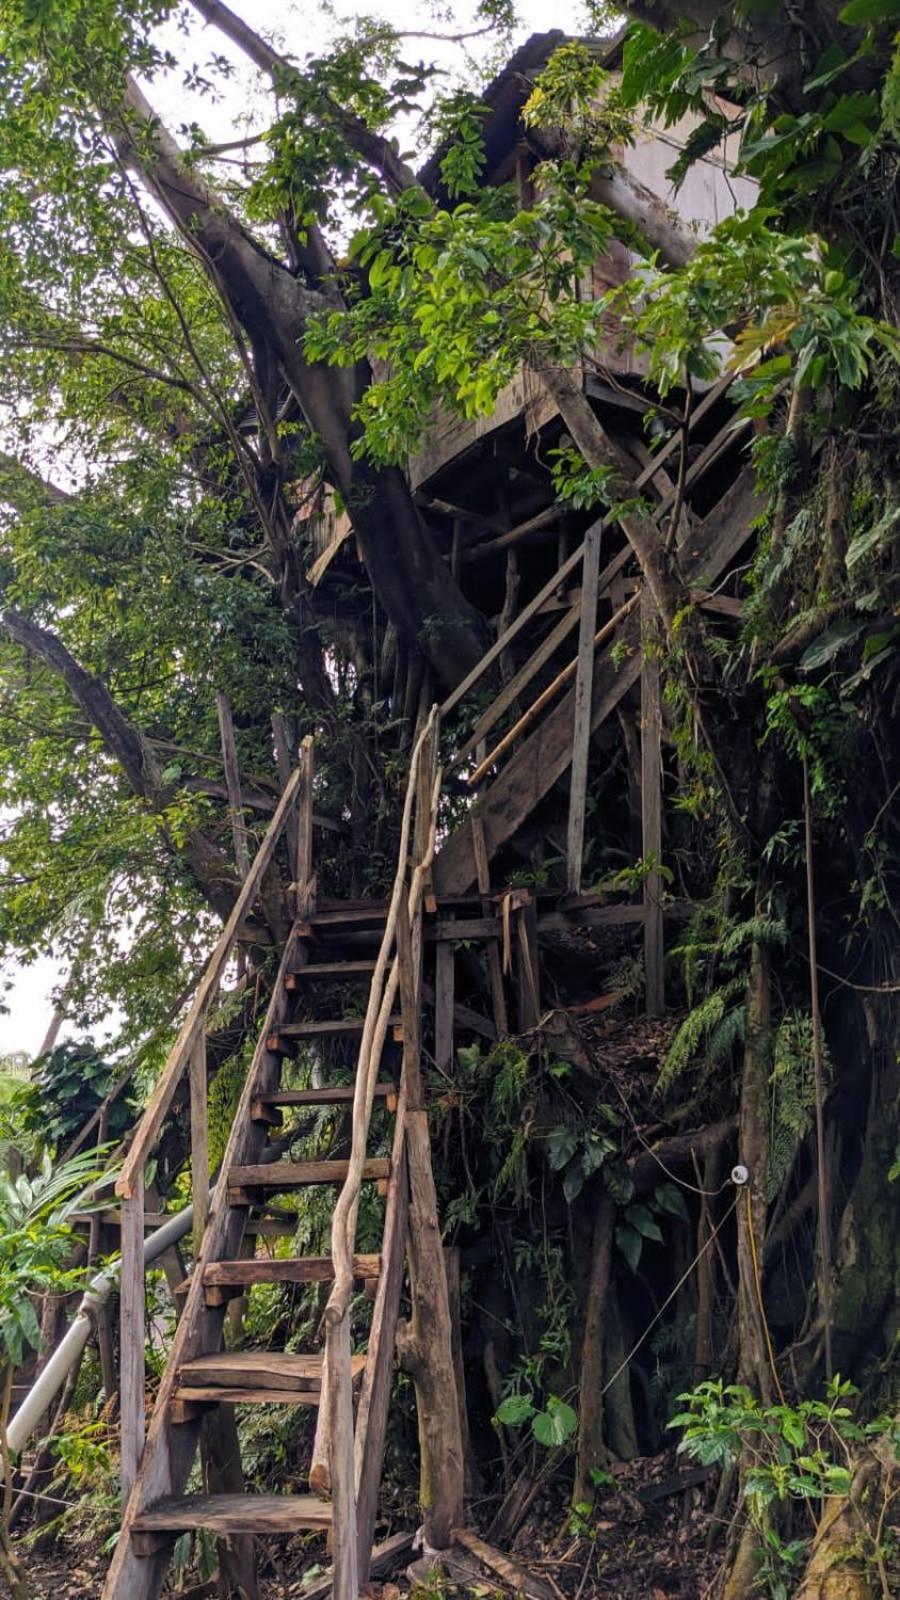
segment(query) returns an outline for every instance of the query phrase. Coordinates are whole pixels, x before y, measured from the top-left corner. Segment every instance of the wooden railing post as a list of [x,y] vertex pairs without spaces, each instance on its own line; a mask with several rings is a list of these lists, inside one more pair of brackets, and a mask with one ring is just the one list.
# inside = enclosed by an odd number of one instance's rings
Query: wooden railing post
[[208,1081],[205,1018],[191,1052],[189,1072],[190,1080],[190,1115],[191,1175],[193,1202],[193,1243],[194,1259],[198,1259],[209,1210]]
[[299,766],[300,776],[297,800],[297,824],[295,848],[297,895],[296,915],[301,919],[310,911],[313,891],[313,788],[314,767],[313,741],[311,736],[307,736],[302,742],[299,755]]
[[583,578],[575,691],[573,742],[567,838],[567,887],[570,894],[579,894],[581,890],[585,814],[591,728],[591,718],[600,546],[600,526],[595,523],[584,538]]
[[644,863],[653,862],[643,881],[644,925],[644,948],[647,1014],[652,1017],[661,1015],[665,1007],[664,982],[664,935],[660,862],[662,842],[661,701],[658,621],[652,599],[645,585],[641,597],[641,631],[642,653],[641,691],[641,779],[642,855]]
[[135,1174],[130,1194],[122,1199],[121,1215],[120,1358],[121,1476],[123,1507],[127,1501],[136,1478],[145,1437],[145,1288],[143,1250],[144,1240],[144,1175],[142,1170]]

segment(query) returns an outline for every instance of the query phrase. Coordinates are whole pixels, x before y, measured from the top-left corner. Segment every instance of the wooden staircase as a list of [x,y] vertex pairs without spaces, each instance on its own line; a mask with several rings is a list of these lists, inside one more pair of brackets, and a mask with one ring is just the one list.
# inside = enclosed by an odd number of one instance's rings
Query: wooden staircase
[[[409,1055],[403,1032],[409,1005],[421,1005],[419,978],[405,970],[398,1010],[397,920],[405,950],[414,939],[420,968],[422,891],[434,846],[437,755],[435,718],[417,744],[407,800],[401,856],[392,902],[357,902],[317,914],[311,855],[312,749],[309,743],[272,829],[294,819],[297,909],[208,1209],[206,1091],[202,1023],[215,991],[209,985],[186,1022],[116,1183],[122,1206],[122,1464],[126,1500],[121,1531],[102,1600],[149,1600],[160,1593],[172,1545],[182,1532],[201,1529],[218,1538],[328,1531],[334,1552],[334,1595],[354,1600],[369,1571],[386,1426],[408,1215],[405,1116]],[[143,1229],[144,1171],[164,1117],[183,1073],[190,1072],[193,1186],[197,1208],[194,1267],[185,1285],[175,1337],[143,1439],[145,1407],[143,1269],[136,1241]],[[313,1475],[332,1497],[313,1494],[186,1493],[204,1419],[224,1408],[275,1404],[312,1407],[320,1413]],[[256,1284],[330,1283],[328,1353],[223,1347],[228,1304]],[[259,1257],[241,1251],[251,1217],[278,1197],[313,1185],[340,1192],[344,1206],[329,1256]],[[268,1149],[289,1118],[325,1109],[353,1122],[350,1150],[342,1159],[290,1160]],[[349,1042],[357,1053],[356,1081],[297,1088],[282,1085],[283,1066],[308,1044],[326,1057],[335,1041]],[[357,1254],[353,1246],[361,1186],[373,1185],[384,1201],[383,1241],[379,1254]],[[351,1354],[347,1285],[363,1283],[374,1300],[367,1351]],[[378,950],[364,959],[340,960],[329,941],[349,928],[368,931]],[[351,985],[369,999],[365,1017],[322,1016]],[[378,1071],[387,1039],[404,1044],[403,1070],[395,1083]],[[392,1154],[368,1155],[373,1109]],[[414,870],[409,882],[410,827],[415,815]],[[235,937],[230,923],[220,944]]]
[[[587,925],[643,925],[648,1012],[663,1006],[663,930],[659,657],[655,620],[626,546],[600,571],[599,539],[615,512],[596,523],[421,731],[413,752],[393,891],[388,901],[317,900],[312,854],[312,747],[307,741],[134,1138],[119,1180],[122,1237],[121,1338],[122,1473],[126,1496],[122,1528],[102,1600],[157,1600],[174,1540],[185,1530],[205,1529],[218,1538],[328,1530],[333,1550],[333,1600],[355,1600],[368,1577],[375,1528],[399,1303],[408,1246],[413,1314],[437,1342],[448,1333],[446,1359],[430,1392],[416,1379],[420,1429],[448,1468],[442,1491],[450,1531],[461,1509],[462,1461],[449,1341],[449,1320],[420,1067],[422,1007],[435,1003],[435,1060],[451,1060],[454,1019],[490,1038],[507,1032],[503,972],[515,945],[519,1031],[535,1027],[540,1017],[538,934]],[[212,1196],[209,1191],[205,1027],[222,976],[281,838],[286,838],[295,885],[294,918]],[[145,1437],[144,1175],[179,1084],[189,1076],[194,1207],[194,1266]],[[603,905],[580,889],[587,766],[591,733],[640,682],[642,857],[651,864],[638,903]],[[187,1493],[202,1426],[237,1406],[275,1403],[315,1408],[318,1422],[309,1478],[315,1494],[251,1495],[226,1482],[215,1495]],[[569,609],[512,677],[463,742],[451,767],[459,773],[476,750],[477,768],[466,779],[480,797],[435,855],[440,775],[437,750],[438,715],[450,715],[530,623],[560,597]],[[536,895],[520,888],[492,895],[488,863],[571,765],[566,888],[554,909],[539,915]],[[330,1283],[322,1351],[222,1350],[228,1304],[255,1284]],[[749,536],[756,507],[750,473],[741,473],[703,521],[686,521],[678,554],[696,604],[734,616],[714,590]],[[333,1196],[331,1255],[275,1260],[243,1252],[244,1240],[291,1226],[273,1200],[316,1185]],[[273,1145],[291,1117],[329,1109],[350,1119],[351,1143],[340,1159],[290,1160]],[[494,1022],[453,1003],[453,942],[485,940]],[[326,1053],[337,1046],[356,1055],[356,1080],[298,1088],[283,1080],[285,1064],[306,1048]],[[382,1246],[376,1255],[356,1252],[356,1219],[363,1185],[372,1185],[384,1201]],[[354,1281],[375,1295],[366,1352],[351,1351],[349,1304]],[[513,713],[517,695],[556,673],[489,755],[483,755],[485,735]],[[337,988],[351,985],[369,997],[363,1016],[328,1015]],[[575,659],[558,672],[552,658],[577,624],[580,636]],[[370,1150],[372,1112],[391,1131],[389,1156]],[[434,990],[421,981],[424,938],[436,941]],[[718,460],[732,434],[725,428],[689,471]],[[402,1048],[402,1070],[395,1080],[381,1065],[385,1043]],[[658,475],[660,453],[638,479],[636,488]],[[577,598],[565,587],[580,566],[583,584]],[[598,603],[610,607],[611,616],[597,632]]]

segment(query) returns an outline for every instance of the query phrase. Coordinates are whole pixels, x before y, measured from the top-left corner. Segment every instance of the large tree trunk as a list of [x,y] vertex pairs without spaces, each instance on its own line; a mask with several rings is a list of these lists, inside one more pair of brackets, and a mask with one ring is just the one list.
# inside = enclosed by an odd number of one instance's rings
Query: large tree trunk
[[121,158],[139,174],[197,256],[255,348],[270,352],[296,397],[307,424],[322,443],[330,479],[345,501],[374,590],[392,622],[420,647],[441,683],[451,688],[475,663],[490,641],[483,617],[464,597],[417,510],[404,474],[396,467],[379,468],[354,458],[351,447],[360,429],[353,419],[354,407],[372,379],[367,363],[344,369],[307,362],[301,349],[311,317],[338,308],[334,293],[311,290],[274,257],[259,246],[201,178],[184,164],[176,142],[160,123],[139,87],[131,80],[119,112],[111,119]]

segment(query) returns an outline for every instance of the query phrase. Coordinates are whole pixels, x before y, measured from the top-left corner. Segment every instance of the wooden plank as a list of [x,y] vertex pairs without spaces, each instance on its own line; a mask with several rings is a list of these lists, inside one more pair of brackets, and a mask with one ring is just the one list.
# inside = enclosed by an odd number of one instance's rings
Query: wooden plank
[[376,964],[371,960],[351,960],[308,964],[294,973],[288,974],[285,986],[290,990],[297,990],[309,981],[319,981],[331,979],[348,980],[370,976]]
[[527,902],[517,907],[514,913],[517,927],[517,978],[518,1024],[520,1032],[526,1032],[536,1027],[540,1021],[541,1011],[539,981],[539,966],[536,907],[530,896]]
[[206,1031],[199,1033],[192,1048],[189,1071],[190,1095],[190,1125],[191,1181],[193,1208],[193,1222],[192,1226],[194,1258],[198,1258],[209,1209],[208,1071],[207,1066]]
[[525,1596],[527,1600],[554,1600],[555,1591],[545,1580],[531,1573],[516,1560],[507,1554],[496,1549],[468,1529],[456,1528],[453,1532],[454,1541],[464,1547],[486,1568],[517,1594]]
[[[321,1088],[298,1090],[279,1090],[258,1097],[260,1104],[276,1106],[319,1106],[352,1103],[354,1095],[354,1085],[326,1085]],[[389,1100],[397,1094],[396,1086],[388,1081],[375,1085],[375,1097]]]
[[[306,1354],[252,1350],[241,1350],[209,1354],[185,1363],[178,1371],[179,1388],[212,1387],[268,1389],[279,1390],[316,1390],[321,1388],[323,1361],[321,1354]],[[363,1354],[351,1358],[351,1375],[355,1377],[361,1374],[365,1361]]]
[[136,1533],[172,1533],[201,1529],[225,1536],[238,1533],[283,1534],[306,1529],[328,1529],[331,1523],[331,1509],[328,1504],[309,1496],[245,1495],[225,1495],[209,1496],[196,1494],[180,1496],[164,1500],[140,1514],[133,1524]]
[[213,1407],[243,1405],[285,1405],[317,1407],[321,1400],[320,1390],[289,1389],[285,1390],[266,1388],[191,1385],[176,1389],[172,1398],[170,1409],[172,1422],[180,1426],[198,1419]]
[[115,1186],[117,1195],[127,1197],[134,1193],[138,1174],[143,1171],[178,1085],[184,1073],[197,1032],[204,1026],[207,1010],[217,990],[238,933],[254,901],[264,874],[273,856],[283,827],[294,803],[300,779],[299,768],[282,795],[272,822],[243,884],[197,989],[194,1000],[136,1131]]
[[[487,956],[494,1018],[497,1038],[504,1038],[508,1032],[508,1020],[499,946],[498,941],[491,941],[487,948]],[[482,823],[476,807],[472,812],[470,824],[478,888],[483,897],[482,908],[487,913],[490,909],[490,873]]]
[[239,882],[246,878],[250,863],[247,833],[242,808],[241,784],[235,743],[232,711],[228,697],[220,691],[216,696],[216,704],[229,806],[229,816]]
[[657,617],[650,593],[644,592],[641,605],[642,651],[643,660],[641,679],[641,787],[642,855],[645,864],[652,860],[653,864],[643,880],[645,987],[646,1010],[649,1017],[661,1016],[665,1008],[661,856],[662,846],[661,696],[659,655],[661,643]]
[[[279,1037],[297,1039],[316,1037],[349,1036],[362,1033],[365,1019],[361,1017],[332,1020],[307,1020],[282,1024],[276,1031]],[[389,1019],[390,1025],[397,1025],[402,1021],[399,1014]]]
[[133,1194],[123,1201],[121,1231],[120,1310],[120,1469],[123,1506],[127,1501],[137,1478],[144,1444],[146,1407],[144,1350],[145,1342],[145,1286],[143,1252],[144,1244],[144,1191],[143,1168],[136,1174]]
[[567,887],[570,893],[579,893],[581,888],[586,795],[591,727],[591,703],[592,699],[600,545],[600,534],[595,523],[586,536],[583,563],[582,596],[575,685],[572,761],[567,839]]
[[[258,1189],[279,1192],[320,1184],[344,1183],[349,1166],[346,1160],[319,1161],[295,1162],[286,1161],[237,1165],[229,1169],[227,1183],[229,1195],[242,1196],[231,1200],[230,1204],[244,1204],[246,1192]],[[372,1158],[365,1163],[364,1181],[383,1180],[389,1176],[390,1164],[388,1158]]]
[[[489,858],[512,835],[566,769],[572,744],[573,698],[571,691],[514,755],[479,803]],[[752,470],[748,468],[703,521],[692,528],[681,554],[682,573],[688,585],[713,585],[752,536],[754,522],[764,503],[756,491]],[[633,614],[620,630],[614,646],[595,661],[591,724],[595,727],[611,713],[640,675],[640,631]],[[434,860],[434,878],[438,895],[464,892],[475,878],[470,824],[466,821],[451,834]],[[612,651],[625,656],[618,670],[613,664]]]
[[[249,1286],[259,1283],[310,1283],[331,1281],[333,1277],[333,1264],[330,1256],[287,1258],[264,1256],[250,1259],[239,1259],[211,1263],[204,1271],[204,1287]],[[381,1256],[377,1254],[364,1254],[354,1256],[354,1276],[361,1280],[371,1280],[379,1277],[381,1270]]]

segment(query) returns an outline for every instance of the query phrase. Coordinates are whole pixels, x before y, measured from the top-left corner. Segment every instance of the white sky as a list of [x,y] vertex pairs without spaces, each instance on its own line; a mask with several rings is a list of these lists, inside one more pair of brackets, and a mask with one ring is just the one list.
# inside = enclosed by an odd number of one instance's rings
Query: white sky
[[[303,4],[296,0],[231,0],[232,9],[285,52],[299,58],[323,48],[337,22],[367,8],[395,27],[444,32],[457,31],[472,25],[475,7],[469,0],[460,0],[454,8],[424,0],[369,0],[369,6]],[[265,99],[255,72],[213,27],[195,26],[187,39],[171,24],[165,31],[165,42],[186,66],[196,65],[203,72],[213,52],[230,57],[240,68],[216,102],[186,91],[180,73],[146,87],[154,107],[173,126],[196,119],[217,142],[243,135],[248,114],[257,127],[264,116]],[[52,991],[65,978],[57,961],[43,957],[27,968],[6,965],[2,976],[13,979],[13,989],[4,998],[9,1014],[0,1014],[0,1054],[16,1051],[37,1052],[52,1014]],[[544,0],[519,0],[517,10],[521,20],[512,44],[517,48],[531,33],[556,28],[574,32],[584,30],[581,0],[559,0],[551,9]],[[465,69],[460,48],[424,40],[409,40],[409,59],[439,60],[453,73]],[[489,38],[471,40],[465,48],[479,61],[495,43]],[[252,115],[259,110],[260,122]]]

